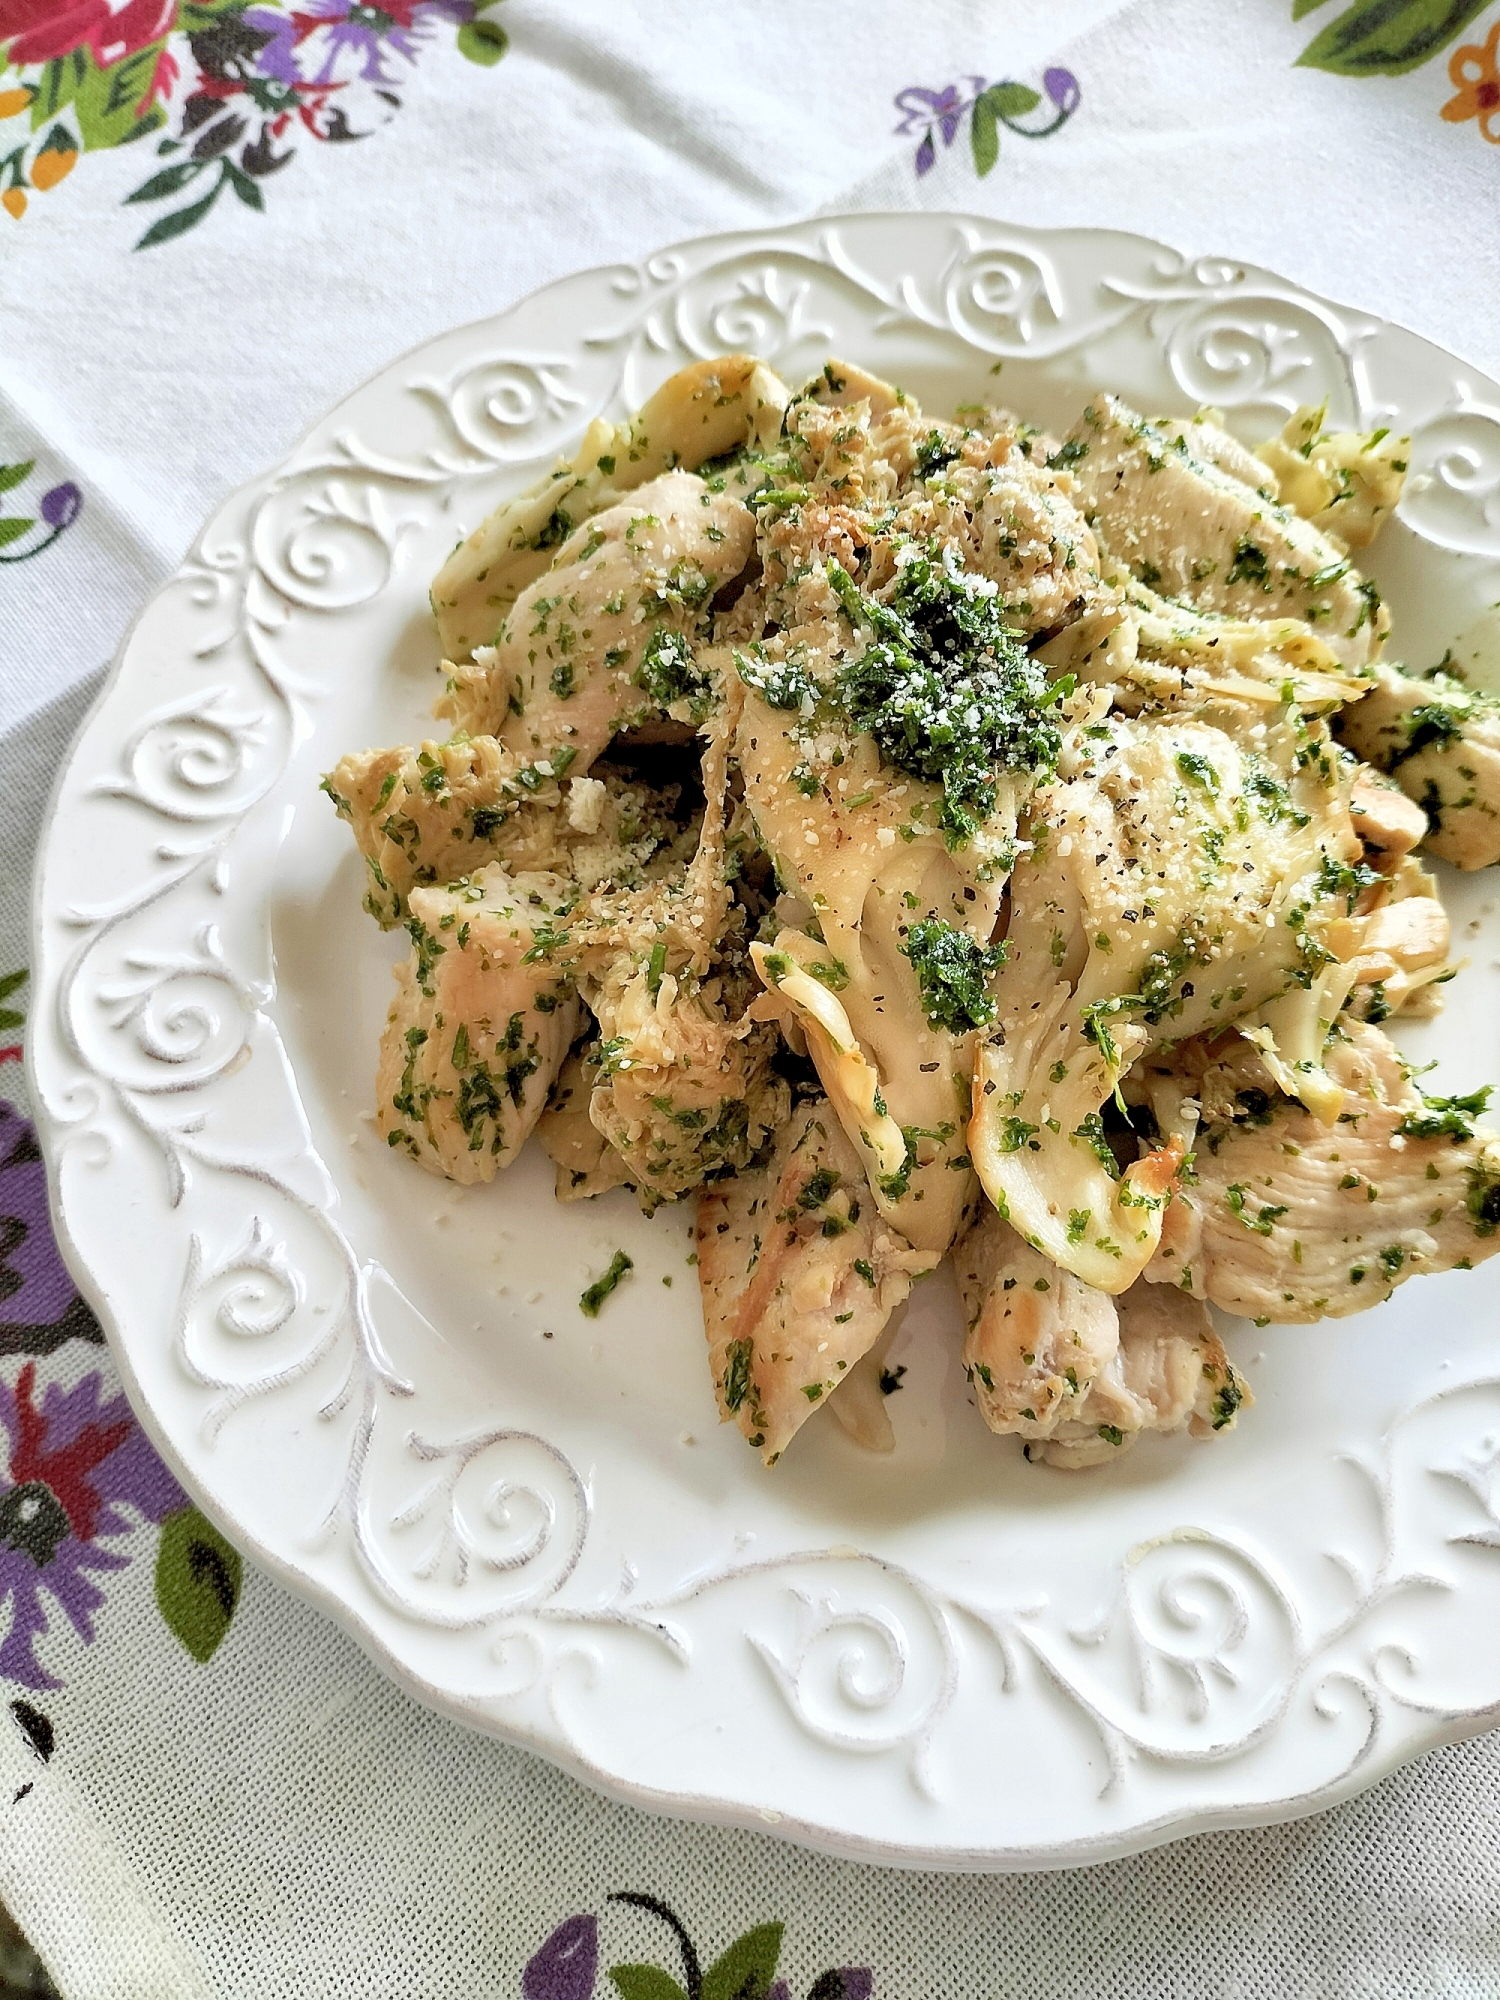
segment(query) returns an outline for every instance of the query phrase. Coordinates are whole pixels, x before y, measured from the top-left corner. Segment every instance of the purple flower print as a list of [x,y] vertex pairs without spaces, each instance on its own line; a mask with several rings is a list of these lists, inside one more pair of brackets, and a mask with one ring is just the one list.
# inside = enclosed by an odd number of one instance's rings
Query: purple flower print
[[86,1643],[93,1640],[93,1616],[105,1599],[94,1578],[126,1565],[127,1554],[99,1544],[130,1534],[139,1516],[156,1524],[183,1504],[183,1495],[135,1423],[122,1395],[101,1404],[101,1377],[94,1372],[69,1390],[51,1382],[36,1402],[36,1363],[29,1360],[21,1369],[13,1389],[0,1379],[0,1422],[8,1441],[8,1474],[0,1483],[0,1605],[10,1605],[10,1624],[0,1648],[0,1674],[32,1690],[62,1685],[38,1660],[35,1642],[50,1629],[46,1600],[50,1598]]
[[473,17],[472,0],[415,0],[415,4],[389,6],[381,11],[395,17],[394,25],[375,29],[359,18],[369,10],[342,0],[312,0],[312,13],[323,13],[332,23],[328,37],[328,53],[322,70],[314,82],[330,82],[341,57],[348,53],[362,61],[358,73],[360,81],[388,89],[401,75],[387,75],[382,64],[387,53],[401,56],[408,64],[416,64],[429,29],[443,23],[463,25]]
[[597,1975],[598,1957],[598,1925],[593,1915],[572,1916],[557,1927],[523,1969],[521,1982],[522,2000],[592,2000]]
[[292,18],[278,9],[252,7],[246,9],[240,19],[244,27],[263,40],[253,57],[254,68],[262,77],[291,86],[303,80],[296,53],[299,37],[296,24]]
[[1043,103],[1042,93],[1013,79],[988,84],[983,76],[971,75],[938,89],[907,85],[893,100],[902,118],[894,129],[898,137],[922,133],[914,161],[917,176],[927,175],[936,163],[938,138],[946,149],[952,147],[967,114],[975,172],[981,179],[994,168],[999,154],[1001,126],[1027,139],[1045,138],[1062,128],[1081,102],[1081,86],[1070,71],[1056,66],[1045,71],[1042,85],[1055,113],[1047,124],[1025,122]]
[[59,532],[72,525],[81,509],[82,497],[78,487],[71,482],[65,482],[44,493],[40,506],[41,516],[50,527]]
[[[681,1980],[655,1964],[634,1963],[609,1967],[609,1979],[621,1994],[658,1995],[665,2000],[700,2000],[706,1995],[763,1996],[763,2000],[793,2000],[787,1980],[776,1976],[784,1928],[780,1922],[759,1924],[735,1939],[715,1962],[706,1968],[685,1926],[672,1908],[655,1896],[637,1891],[612,1892],[607,1901],[627,1905],[661,1919],[673,1933],[682,1971]],[[598,1923],[591,1914],[569,1916],[557,1926],[521,1971],[521,2000],[593,2000],[599,1967]],[[804,2000],[874,2000],[874,1972],[868,1965],[828,1968],[811,1982]]]
[[[844,1967],[830,1969],[819,1976],[808,1991],[807,2000],[872,2000],[874,1989],[874,1971],[868,1967]],[[767,1992],[766,2000],[792,2000],[791,1991],[786,1982],[778,1979]]]
[[56,1248],[50,1225],[45,1170],[31,1126],[8,1105],[0,1102],[0,1354],[50,1354],[72,1337],[99,1343],[104,1338],[95,1316],[78,1294]]
[[909,86],[896,95],[895,106],[904,115],[895,130],[898,136],[908,136],[918,130],[926,129],[916,157],[916,168],[919,176],[929,171],[936,161],[934,130],[940,132],[945,147],[950,146],[959,131],[963,113],[971,107],[985,87],[983,76],[968,76],[959,84],[950,84],[938,92],[919,86]]
[[983,76],[968,76],[959,84],[950,84],[939,92],[913,85],[904,89],[895,97],[895,107],[905,115],[895,129],[897,136],[908,136],[935,123],[939,125],[945,145],[951,145],[958,131],[963,112],[972,105],[986,85]]
[[1065,68],[1051,67],[1044,72],[1043,86],[1049,98],[1064,116],[1070,116],[1081,100],[1081,88],[1075,76]]
[[402,78],[386,70],[386,58],[396,56],[415,65],[430,30],[442,24],[463,26],[474,17],[473,0],[389,0],[377,12],[355,0],[302,0],[291,16],[269,6],[251,7],[243,15],[244,24],[267,38],[255,61],[260,74],[289,86],[304,85],[323,90],[354,80],[388,90]]
[[[27,561],[44,552],[77,518],[82,506],[82,494],[73,482],[65,482],[47,490],[39,501],[39,514],[48,531],[43,538],[23,547],[10,545],[22,543],[38,523],[36,516],[0,512],[0,563]],[[17,464],[0,464],[0,496],[21,487],[35,471],[36,459]]]

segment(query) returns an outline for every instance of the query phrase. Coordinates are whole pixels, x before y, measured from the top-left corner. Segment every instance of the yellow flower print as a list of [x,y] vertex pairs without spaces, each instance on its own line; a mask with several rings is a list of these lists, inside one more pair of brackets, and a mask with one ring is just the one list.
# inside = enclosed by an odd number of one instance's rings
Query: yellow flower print
[[1477,119],[1481,134],[1489,143],[1500,144],[1500,67],[1496,64],[1500,53],[1500,20],[1496,20],[1484,45],[1462,45],[1449,60],[1449,75],[1458,93],[1441,108],[1441,117],[1450,122],[1459,123]]

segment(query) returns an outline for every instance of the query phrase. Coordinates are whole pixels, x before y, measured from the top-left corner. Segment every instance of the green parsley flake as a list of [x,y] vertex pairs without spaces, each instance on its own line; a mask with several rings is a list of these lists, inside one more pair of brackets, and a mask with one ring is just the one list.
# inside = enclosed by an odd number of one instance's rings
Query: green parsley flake
[[902,948],[916,972],[928,1025],[958,1035],[988,1025],[994,1018],[997,1006],[985,983],[1007,956],[1004,945],[983,947],[969,933],[934,917],[912,924]]
[[1008,771],[1043,777],[1053,772],[1062,743],[1054,705],[1074,685],[1070,676],[1049,686],[1042,666],[1031,658],[1005,621],[997,590],[988,580],[966,575],[949,551],[940,558],[918,555],[901,568],[890,605],[866,597],[838,562],[830,562],[827,575],[853,625],[871,634],[860,657],[840,672],[836,689],[852,727],[870,732],[886,763],[943,786],[942,827],[951,847],[969,842],[995,806],[997,774]]
[[1493,1088],[1485,1086],[1470,1094],[1447,1097],[1423,1095],[1423,1111],[1406,1113],[1396,1129],[1403,1135],[1420,1139],[1451,1137],[1456,1144],[1473,1136],[1476,1120],[1485,1113]]
[[587,1317],[596,1318],[604,1301],[617,1287],[624,1276],[634,1269],[633,1260],[622,1250],[617,1250],[603,1275],[586,1288],[579,1299],[580,1309]]

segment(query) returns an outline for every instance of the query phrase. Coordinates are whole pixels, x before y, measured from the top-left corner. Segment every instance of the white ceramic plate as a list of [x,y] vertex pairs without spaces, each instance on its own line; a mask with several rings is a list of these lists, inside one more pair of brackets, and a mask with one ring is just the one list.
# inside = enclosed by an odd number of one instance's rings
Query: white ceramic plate
[[[683,1210],[643,1221],[625,1193],[564,1211],[536,1149],[490,1188],[448,1189],[378,1145],[366,1115],[396,943],[360,914],[361,866],[316,781],[343,750],[420,733],[438,682],[426,586],[451,545],[602,413],[622,415],[689,358],[747,347],[797,382],[834,350],[899,380],[936,411],[996,393],[1033,419],[1064,423],[1096,384],[1157,410],[1216,403],[1247,439],[1325,395],[1337,423],[1411,430],[1414,482],[1373,563],[1407,657],[1429,664],[1500,596],[1500,390],[1420,338],[1231,261],[1192,261],[1137,237],[908,214],[693,241],[634,265],[583,273],[403,358],[323,421],[280,468],[230,500],[138,622],[60,780],[38,880],[34,1065],[60,1236],[156,1441],[204,1506],[270,1570],[336,1614],[405,1685],[459,1719],[533,1747],[618,1796],[683,1814],[760,1825],[842,1853],[934,1866],[1013,1867],[1098,1859],[1199,1827],[1285,1818],[1343,1797],[1428,1745],[1483,1728],[1500,1710],[1500,1357],[1492,1267],[1415,1283],[1366,1317],[1310,1329],[1225,1328],[1259,1401],[1239,1430],[1206,1446],[1150,1439],[1117,1466],[1079,1475],[1032,1467],[982,1427],[957,1366],[956,1299],[945,1275],[923,1287],[900,1338],[895,1457],[864,1456],[829,1422],[813,1424],[773,1476],[715,1415]],[[1439,1022],[1405,1038],[1452,1089],[1500,1078],[1495,909],[1488,880],[1444,879],[1468,967]],[[580,1316],[578,1293],[623,1245],[637,1267],[595,1322]]]

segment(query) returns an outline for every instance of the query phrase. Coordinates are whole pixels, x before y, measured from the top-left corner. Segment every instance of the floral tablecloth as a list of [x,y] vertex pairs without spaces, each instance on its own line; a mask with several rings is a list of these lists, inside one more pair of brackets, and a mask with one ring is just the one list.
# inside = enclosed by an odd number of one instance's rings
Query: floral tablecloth
[[1282,1828],[1216,1836],[1078,1874],[990,1879],[903,1876],[811,1857],[765,1839],[648,1819],[415,1707],[331,1625],[257,1574],[189,1503],[132,1418],[96,1322],[57,1258],[23,1083],[29,865],[53,772],[135,608],[180,557],[203,516],[397,350],[582,264],[636,257],[677,236],[859,206],[976,209],[1028,221],[1118,226],[1259,262],[1410,323],[1493,372],[1500,368],[1495,218],[1500,187],[1500,5],[1481,0],[944,0],[843,9],[720,0],[382,0],[0,0],[0,1095],[0,1887],[68,1995],[519,1995],[529,2000],[995,1995],[1493,1995],[1500,1991],[1500,1750],[1491,1738],[1433,1755],[1340,1811]]

